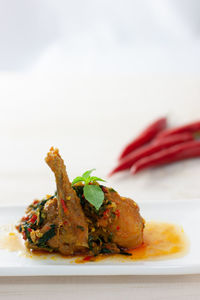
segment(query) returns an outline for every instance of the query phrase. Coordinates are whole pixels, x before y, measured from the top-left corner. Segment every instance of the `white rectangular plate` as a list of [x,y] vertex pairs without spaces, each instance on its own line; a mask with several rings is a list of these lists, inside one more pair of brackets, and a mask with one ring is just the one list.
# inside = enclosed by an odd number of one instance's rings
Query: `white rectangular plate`
[[[182,226],[190,241],[190,250],[184,257],[178,258],[171,258],[163,260],[146,260],[134,262],[120,261],[111,259],[107,259],[99,262],[80,264],[73,264],[67,259],[59,259],[53,260],[47,257],[47,259],[36,259],[36,260],[21,256],[17,253],[0,249],[0,276],[26,276],[59,275],[68,275],[72,276],[85,275],[162,275],[189,274],[195,274],[200,273],[200,236],[199,232],[200,226],[200,199],[198,200],[162,201],[148,201],[140,203],[141,214],[145,217],[147,221],[158,221],[175,223]],[[0,207],[0,225],[9,224],[15,224],[24,213],[24,207]]]

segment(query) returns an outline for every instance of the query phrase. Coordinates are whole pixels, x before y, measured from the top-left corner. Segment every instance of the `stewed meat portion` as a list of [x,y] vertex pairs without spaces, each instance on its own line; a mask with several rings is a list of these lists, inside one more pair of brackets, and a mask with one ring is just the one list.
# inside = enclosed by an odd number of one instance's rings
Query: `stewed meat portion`
[[[106,189],[105,195],[116,209],[114,211],[115,218],[112,219],[112,210],[108,209],[105,215],[98,220],[99,225],[113,233],[113,242],[121,247],[126,248],[135,248],[142,244],[143,238],[143,233],[144,223],[139,213],[139,208],[137,204],[132,200],[128,198],[121,197],[117,192],[110,191]],[[108,218],[104,219],[106,215]],[[110,219],[112,220],[110,223]]]
[[[62,159],[57,149],[55,151],[52,147],[45,160],[55,175],[57,190],[58,221],[57,228],[57,237],[54,238],[54,245],[51,240],[51,247],[57,248],[59,252],[66,254],[72,254],[76,252],[83,250],[88,247],[88,227],[85,216],[81,207],[80,200],[72,187],[67,175],[66,168]],[[79,228],[83,228],[82,230]]]
[[96,255],[100,253],[124,253],[125,250],[135,248],[141,245],[143,241],[144,220],[140,215],[138,205],[133,200],[126,198],[120,196],[114,189],[103,186],[101,186],[104,193],[104,201],[98,212],[96,210],[84,197],[83,190],[84,185],[75,185],[74,188],[81,200],[81,204],[88,221],[88,238],[89,248],[92,253]]
[[144,220],[140,215],[138,205],[131,199],[122,197],[115,191],[111,188],[106,187],[95,182],[91,182],[90,184],[98,185],[104,194],[104,199],[102,204],[98,210],[87,200],[84,194],[84,183],[78,183],[72,186],[69,180],[64,163],[57,149],[51,148],[45,160],[55,175],[57,191],[53,196],[47,195],[46,199],[40,200],[35,200],[27,209],[26,214],[20,221],[17,228],[22,234],[26,242],[26,246],[31,249],[41,249],[47,251],[52,251],[59,252],[66,255],[80,254],[95,255],[102,253],[120,253],[125,254],[128,249],[132,249],[141,245],[143,241]]

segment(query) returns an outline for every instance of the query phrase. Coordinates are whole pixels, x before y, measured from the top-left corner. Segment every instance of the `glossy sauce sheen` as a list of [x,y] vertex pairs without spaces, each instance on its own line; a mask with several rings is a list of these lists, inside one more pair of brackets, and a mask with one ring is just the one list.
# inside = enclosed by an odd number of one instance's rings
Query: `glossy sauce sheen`
[[[164,223],[153,222],[149,222],[145,224],[144,235],[144,241],[142,245],[136,249],[126,251],[132,254],[131,256],[117,255],[100,255],[96,257],[74,257],[76,263],[82,263],[99,261],[107,258],[111,258],[116,260],[125,261],[133,261],[151,259],[163,259],[176,257],[181,257],[187,253],[189,246],[188,240],[183,230],[180,226],[172,224]],[[18,233],[13,231],[14,232],[9,232],[0,238],[0,249],[6,249],[10,251],[19,252],[24,256],[30,258],[45,259],[49,258],[55,260],[62,258],[64,257],[59,254],[54,253],[50,254],[43,252],[33,252],[26,249],[20,236]]]
[[144,231],[144,241],[143,245],[138,248],[131,251],[132,255],[131,259],[137,260],[140,259],[144,259],[162,257],[168,255],[185,254],[188,249],[188,241],[183,229],[179,226],[172,224],[164,223],[148,222]]

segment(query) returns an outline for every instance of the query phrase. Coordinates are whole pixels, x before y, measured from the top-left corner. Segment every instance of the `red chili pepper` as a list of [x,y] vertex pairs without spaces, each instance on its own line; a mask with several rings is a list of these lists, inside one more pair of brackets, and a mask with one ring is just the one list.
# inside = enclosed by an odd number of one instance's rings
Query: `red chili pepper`
[[109,209],[106,209],[103,213],[103,215],[105,219],[108,218]]
[[93,256],[87,256],[82,260],[85,261],[90,261],[92,257]]
[[30,220],[30,223],[35,223],[36,219],[37,219],[37,215],[33,215]]
[[30,228],[26,229],[30,232],[33,230]]
[[61,198],[61,203],[64,213],[67,214],[68,213],[68,209],[66,205],[64,200],[62,199]]
[[102,186],[101,188],[104,193],[108,192],[107,191],[106,187]]
[[120,215],[120,211],[118,209],[115,211],[115,215],[119,217]]
[[160,118],[151,124],[136,138],[125,147],[120,156],[119,159],[120,160],[130,153],[131,152],[149,142],[161,131],[166,128],[167,121],[166,118]]
[[24,217],[26,216],[22,217],[22,219],[20,220],[24,221],[28,221],[29,220],[29,216]]
[[162,137],[170,136],[175,134],[186,133],[186,132],[195,133],[198,131],[200,131],[200,121],[195,121],[197,122],[190,123],[186,125],[170,129],[166,130],[165,130],[162,132],[158,134],[157,138],[164,138]]
[[162,150],[148,157],[146,157],[138,161],[134,164],[133,165],[131,169],[131,173],[133,174],[137,173],[142,170],[150,167],[154,167],[169,163],[175,162],[177,161],[195,157],[200,157],[200,142],[196,141],[190,141],[192,142],[181,143],[183,144],[176,145],[167,149]]
[[120,227],[118,226],[117,225],[116,230],[119,231]]
[[27,239],[26,234],[23,230],[22,235],[23,239],[26,240]]
[[194,139],[192,134],[190,133],[182,133],[184,134],[179,134],[171,136],[169,136],[165,138],[156,140],[150,144],[146,146],[144,146],[130,154],[120,161],[119,165],[111,171],[110,176],[117,172],[125,170],[130,168],[134,163],[143,158],[153,154],[163,149],[168,148],[177,144],[193,140]]
[[34,200],[33,205],[34,203],[34,205],[39,203],[39,200]]

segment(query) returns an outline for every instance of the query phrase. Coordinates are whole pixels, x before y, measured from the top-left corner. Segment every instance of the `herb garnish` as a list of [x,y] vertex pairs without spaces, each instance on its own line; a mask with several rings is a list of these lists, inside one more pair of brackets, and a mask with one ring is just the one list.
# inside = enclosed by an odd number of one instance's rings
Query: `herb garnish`
[[37,245],[38,247],[45,248],[47,247],[47,244],[46,244],[48,240],[49,240],[54,236],[56,235],[56,226],[57,225],[54,224],[50,225],[50,229],[44,233],[42,237],[38,240]]
[[44,221],[44,217],[42,216],[42,212],[45,205],[47,201],[48,201],[56,197],[57,195],[57,190],[54,195],[49,197],[49,198],[41,200],[36,206],[36,207],[33,209],[38,210],[39,214],[38,226],[42,226],[42,225]]
[[86,171],[82,176],[77,177],[72,181],[72,185],[73,185],[79,182],[84,182],[85,184],[83,188],[83,193],[86,200],[95,207],[97,212],[103,203],[104,198],[104,194],[102,190],[99,185],[95,185],[97,181],[101,181],[105,182],[106,181],[98,177],[92,176],[90,176],[91,174],[95,169],[94,169]]
[[30,226],[26,223],[25,222],[24,229],[25,233],[27,238],[30,243],[34,243],[33,242],[31,238],[30,233],[28,230],[29,227],[30,229]]
[[78,228],[82,231],[84,231],[85,230],[83,226],[79,225],[77,225],[77,229]]
[[127,256],[132,256],[132,254],[128,252],[126,252],[122,250],[121,250],[119,254]]

